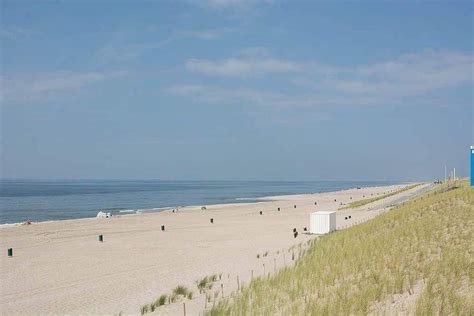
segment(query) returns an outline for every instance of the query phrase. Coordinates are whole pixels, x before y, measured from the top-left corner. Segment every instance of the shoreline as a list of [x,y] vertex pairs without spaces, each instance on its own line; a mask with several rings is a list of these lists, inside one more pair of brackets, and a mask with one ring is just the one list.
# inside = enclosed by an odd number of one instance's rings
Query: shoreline
[[[408,185],[393,185],[358,189],[347,189],[333,192],[266,197],[272,200],[249,203],[221,204],[210,205],[202,212],[199,206],[182,207],[176,214],[168,211],[127,215],[109,218],[90,218],[36,223],[32,225],[12,226],[0,230],[0,248],[5,249],[13,247],[14,257],[0,256],[0,282],[4,285],[0,297],[0,312],[4,314],[27,314],[33,311],[43,314],[114,314],[121,313],[138,314],[141,306],[151,303],[163,294],[168,294],[178,285],[186,286],[194,292],[193,299],[185,301],[189,315],[196,315],[205,308],[205,296],[197,291],[195,281],[211,274],[223,274],[222,280],[215,284],[215,290],[223,286],[226,296],[237,289],[236,277],[241,284],[247,284],[254,277],[275,273],[284,267],[293,264],[292,256],[297,259],[307,242],[318,236],[305,234],[303,228],[309,225],[309,213],[319,210],[338,210],[339,204],[360,199],[392,190],[397,190]],[[374,217],[388,210],[387,205],[403,196],[408,197],[429,188],[432,184],[424,184],[416,188],[381,200],[360,209],[337,211],[337,229],[343,229]],[[182,314],[182,301],[160,307],[159,313]],[[292,234],[293,227],[300,232],[296,239]],[[104,242],[98,242],[98,235],[104,235]],[[166,225],[166,231],[160,231],[160,225]],[[349,214],[353,217],[349,220],[343,220]]]
[[[177,208],[182,209],[195,208],[199,208],[203,206],[217,206],[230,205],[249,204],[261,202],[270,202],[280,199],[278,198],[306,195],[320,194],[344,191],[345,190],[350,190],[358,188],[356,187],[352,188],[348,188],[332,191],[310,192],[297,193],[293,194],[275,195],[263,196],[251,198],[241,197],[234,198],[234,200],[244,202],[234,202],[199,205],[187,205],[169,206],[153,208],[121,209],[98,209],[96,214],[100,211],[107,212],[111,212],[113,217],[119,217],[133,215],[148,214],[164,212]],[[37,221],[30,220],[31,225],[35,225],[43,223],[70,221],[92,219],[98,218],[95,216],[93,217],[84,217],[61,219],[56,219]],[[6,227],[19,226],[25,226],[28,221],[22,221],[24,222],[6,223],[0,223],[0,230]],[[403,185],[408,185],[416,182],[402,182],[398,183],[394,183],[386,186]],[[366,189],[382,187],[385,186],[361,186],[360,189]],[[113,212],[119,212],[116,214]]]

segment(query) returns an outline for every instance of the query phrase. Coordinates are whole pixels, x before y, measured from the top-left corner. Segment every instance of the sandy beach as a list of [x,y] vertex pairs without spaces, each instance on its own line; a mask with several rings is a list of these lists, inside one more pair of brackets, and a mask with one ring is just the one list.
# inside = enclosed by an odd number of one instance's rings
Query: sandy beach
[[[185,285],[194,292],[193,300],[185,300],[187,315],[196,315],[203,311],[206,301],[204,294],[200,294],[194,281],[212,274],[221,274],[212,291],[219,298],[222,294],[222,284],[225,296],[236,290],[238,277],[240,285],[248,283],[252,277],[274,272],[286,265],[292,264],[292,255],[297,256],[308,240],[317,236],[304,234],[304,227],[309,227],[309,213],[320,210],[337,210],[350,202],[379,195],[400,189],[406,185],[393,185],[383,187],[357,188],[335,192],[271,197],[267,197],[256,203],[216,205],[208,205],[206,210],[196,207],[181,208],[176,214],[170,211],[114,217],[107,219],[85,219],[37,223],[20,226],[1,226],[0,231],[0,244],[3,253],[0,257],[1,277],[0,313],[4,315],[18,314],[138,314],[142,305],[152,302],[162,294],[168,294],[178,285]],[[337,215],[337,228],[342,229],[361,221],[367,220],[388,209],[390,205],[430,188],[430,184],[423,184],[415,188],[356,209],[338,210]],[[183,315],[183,301],[161,307],[154,314]],[[7,250],[12,246],[14,253],[12,258],[7,257]],[[293,238],[293,227],[300,233],[297,238]],[[98,242],[98,234],[103,234],[104,242]],[[161,231],[160,226],[165,224],[165,231]],[[344,220],[350,214],[352,219]]]

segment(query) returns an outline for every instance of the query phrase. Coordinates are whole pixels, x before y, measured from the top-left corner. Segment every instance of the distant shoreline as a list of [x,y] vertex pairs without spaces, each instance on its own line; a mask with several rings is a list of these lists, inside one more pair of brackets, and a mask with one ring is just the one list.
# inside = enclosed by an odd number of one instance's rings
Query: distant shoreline
[[[97,213],[101,211],[106,212],[111,212],[113,217],[118,218],[118,217],[142,215],[147,214],[151,214],[169,211],[177,208],[183,211],[191,209],[200,208],[203,206],[210,207],[230,206],[270,202],[276,201],[282,198],[291,198],[297,196],[307,196],[317,194],[330,193],[334,193],[346,190],[355,189],[360,187],[355,187],[353,188],[342,188],[338,190],[318,192],[308,192],[280,195],[273,195],[250,198],[235,198],[234,202],[199,205],[181,205],[152,208],[126,209],[98,209]],[[61,219],[57,219],[33,221],[28,221],[33,225],[52,222],[65,222],[83,220],[89,220],[96,219],[96,216],[91,216],[89,217],[84,217]],[[7,227],[27,225],[25,220],[24,222],[8,223],[0,223],[0,229]],[[369,189],[382,187],[384,186],[361,186],[360,189]],[[405,185],[413,182],[404,182],[402,183],[395,183],[390,185]],[[121,212],[126,211],[128,212]]]

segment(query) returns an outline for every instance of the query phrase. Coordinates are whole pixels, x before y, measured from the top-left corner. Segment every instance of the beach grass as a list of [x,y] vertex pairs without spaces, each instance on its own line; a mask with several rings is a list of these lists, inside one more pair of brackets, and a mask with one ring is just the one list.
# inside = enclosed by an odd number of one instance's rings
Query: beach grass
[[212,288],[214,282],[216,282],[219,278],[219,281],[222,277],[222,273],[218,274],[215,274],[208,276],[196,281],[195,282],[199,291],[199,293],[201,293],[206,290],[208,290]]
[[308,248],[292,267],[286,267],[269,278],[256,278],[239,294],[233,298],[222,299],[216,306],[206,312],[207,315],[300,315],[379,314],[400,314],[400,306],[406,305],[404,314],[428,315],[437,314],[474,315],[474,251],[472,244],[474,237],[474,189],[469,187],[467,181],[458,181],[455,186],[441,185],[437,190],[429,192],[365,223],[312,240]]
[[143,305],[140,309],[140,314],[142,315],[153,312],[159,307],[167,303],[172,303],[176,302],[180,298],[190,299],[189,300],[193,299],[193,292],[184,286],[180,285],[175,288],[169,296],[165,294],[161,295],[158,299],[151,303]]
[[155,302],[155,306],[160,306],[165,305],[168,299],[168,296],[165,294],[161,295]]
[[402,193],[402,192],[410,190],[420,185],[421,184],[414,184],[405,187],[399,190],[392,192],[379,196],[373,197],[375,198],[371,198],[355,201],[350,203],[346,206],[342,208],[339,209],[345,209],[354,208],[366,205],[376,201],[378,201],[388,197]]
[[194,293],[187,288],[187,287],[180,285],[179,285],[174,289],[173,290],[171,296],[172,297],[171,301],[174,302],[178,299],[176,298],[182,297],[190,299],[192,299],[193,294]]

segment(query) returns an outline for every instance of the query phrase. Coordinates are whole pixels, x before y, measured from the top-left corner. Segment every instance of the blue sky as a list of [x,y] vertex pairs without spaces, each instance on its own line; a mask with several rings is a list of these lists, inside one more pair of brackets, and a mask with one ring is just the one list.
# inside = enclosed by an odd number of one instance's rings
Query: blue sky
[[473,6],[471,2],[359,2],[215,0],[207,1],[111,2],[107,1],[47,2],[1,2],[1,177],[7,178],[198,179],[317,180],[424,180],[444,177],[444,165],[456,169],[459,176],[469,176],[469,147],[473,142]]

